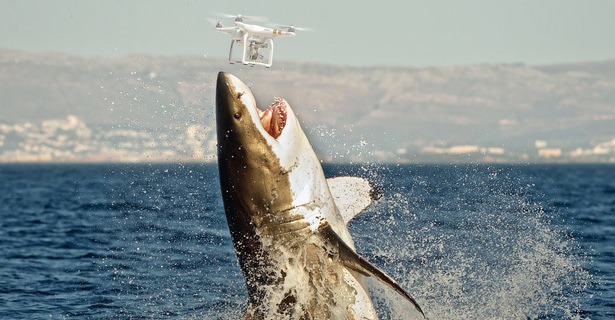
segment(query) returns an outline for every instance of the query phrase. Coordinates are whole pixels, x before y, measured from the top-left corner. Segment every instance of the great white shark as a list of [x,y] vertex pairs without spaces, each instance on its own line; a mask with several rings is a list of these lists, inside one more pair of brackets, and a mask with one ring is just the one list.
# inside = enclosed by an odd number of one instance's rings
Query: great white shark
[[357,253],[346,223],[356,214],[370,204],[371,185],[365,179],[345,177],[326,180],[320,163],[288,102],[281,98],[275,98],[273,104],[265,110],[258,109],[252,91],[240,80],[231,74],[220,72],[217,77],[216,110],[219,175],[225,211],[232,239],[246,283],[249,298],[243,319],[376,319],[377,316],[365,286],[363,276],[369,276],[379,280],[404,297],[424,316],[419,304],[393,279]]

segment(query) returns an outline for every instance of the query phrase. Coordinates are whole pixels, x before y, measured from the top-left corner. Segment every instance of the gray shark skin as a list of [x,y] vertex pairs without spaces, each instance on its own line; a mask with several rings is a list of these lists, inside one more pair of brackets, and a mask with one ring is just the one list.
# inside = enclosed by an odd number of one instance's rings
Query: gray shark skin
[[[371,276],[386,284],[407,299],[424,316],[417,302],[390,277],[356,253],[352,239],[345,224],[357,212],[340,213],[318,160],[290,106],[285,100],[277,98],[269,109],[260,112],[249,88],[237,78],[221,71],[217,77],[216,100],[216,112],[219,178],[226,216],[234,246],[245,281],[249,297],[244,319],[376,319],[377,316],[363,282],[363,276]],[[344,210],[360,211],[369,201],[363,207]],[[355,182],[351,178],[342,181]],[[347,201],[351,207],[354,201]]]

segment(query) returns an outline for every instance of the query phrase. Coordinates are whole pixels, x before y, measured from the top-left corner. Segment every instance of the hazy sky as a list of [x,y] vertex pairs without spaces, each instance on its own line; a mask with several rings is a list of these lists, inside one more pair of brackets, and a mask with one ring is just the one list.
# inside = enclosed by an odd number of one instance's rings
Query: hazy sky
[[364,0],[344,1],[322,0],[297,1],[289,0],[264,1],[126,0],[0,0],[0,48],[40,52],[52,51],[91,55],[122,55],[136,53],[168,55],[183,54],[226,57],[230,41],[227,35],[215,31],[207,18],[219,19],[231,25],[232,19],[219,18],[219,13],[266,16],[273,22],[313,28],[312,32],[302,32],[292,39],[280,39],[275,42],[275,60],[306,61],[360,66],[377,65],[434,66],[486,63],[517,63],[540,64],[615,59],[615,1],[611,0],[530,0],[477,0],[471,1],[449,0],[410,1],[390,0],[368,1]]

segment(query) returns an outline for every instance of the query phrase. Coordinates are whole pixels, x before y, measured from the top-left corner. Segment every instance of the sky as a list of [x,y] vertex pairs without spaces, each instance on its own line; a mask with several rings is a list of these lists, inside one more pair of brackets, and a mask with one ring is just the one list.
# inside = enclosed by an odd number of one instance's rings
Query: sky
[[368,0],[341,1],[325,0],[295,1],[289,0],[259,1],[133,0],[0,0],[0,48],[33,52],[62,52],[79,55],[118,56],[133,54],[168,55],[199,55],[214,58],[227,57],[230,41],[228,35],[214,31],[212,21],[220,20],[223,24],[232,25],[232,19],[222,17],[220,13],[266,16],[272,24],[293,24],[300,27],[309,27],[311,31],[299,32],[294,39],[275,39],[275,60],[308,62],[355,66],[407,66],[414,67],[514,63],[536,65],[609,60],[615,59],[615,0],[500,0],[432,0],[428,1]]

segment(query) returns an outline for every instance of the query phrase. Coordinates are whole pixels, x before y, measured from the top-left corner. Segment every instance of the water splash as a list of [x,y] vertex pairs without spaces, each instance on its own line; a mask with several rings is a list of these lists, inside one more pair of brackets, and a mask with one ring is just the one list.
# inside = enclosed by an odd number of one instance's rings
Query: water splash
[[[539,203],[533,202],[529,194],[530,184],[519,188],[519,182],[512,172],[490,169],[484,166],[449,168],[460,172],[423,172],[419,174],[408,172],[406,167],[384,173],[382,181],[392,181],[383,200],[353,225],[353,234],[364,231],[356,242],[359,249],[378,265],[383,266],[406,288],[416,296],[430,319],[504,319],[581,318],[578,294],[588,283],[589,275],[581,266],[580,257],[576,257],[574,240],[569,238],[551,223],[551,219]],[[381,318],[420,318],[407,312],[409,306],[404,306],[388,292],[376,287],[373,294]],[[406,190],[394,181],[407,179],[413,177],[412,190]]]

